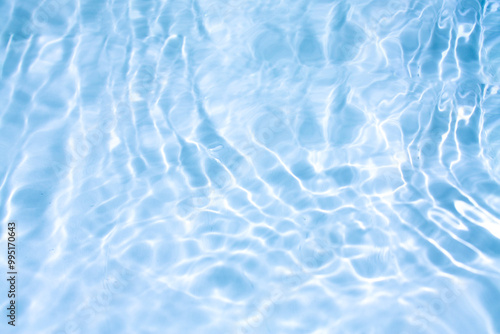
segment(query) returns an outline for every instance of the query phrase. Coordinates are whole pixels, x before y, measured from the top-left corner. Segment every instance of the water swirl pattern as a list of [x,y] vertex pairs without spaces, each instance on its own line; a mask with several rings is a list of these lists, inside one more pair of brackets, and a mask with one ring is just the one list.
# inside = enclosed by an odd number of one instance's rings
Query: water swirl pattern
[[6,282],[1,283],[1,333],[108,334],[406,334],[421,333],[500,334],[500,5],[499,1],[455,0],[164,0],[5,0],[0,2],[0,100],[0,170],[1,262],[5,269],[8,221],[16,221],[19,272],[16,328],[6,324]]

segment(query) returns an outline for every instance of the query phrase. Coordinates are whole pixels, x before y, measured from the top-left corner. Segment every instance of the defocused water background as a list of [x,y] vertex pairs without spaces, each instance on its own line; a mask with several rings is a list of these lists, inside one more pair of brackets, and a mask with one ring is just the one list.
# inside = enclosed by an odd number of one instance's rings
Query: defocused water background
[[191,0],[145,1],[1,0],[0,5],[0,159],[1,260],[6,263],[6,222],[14,219],[18,227],[18,318],[15,330],[6,325],[5,279],[1,285],[1,333],[124,333],[207,334],[266,333],[273,334],[500,333],[500,3],[496,1],[464,1]]

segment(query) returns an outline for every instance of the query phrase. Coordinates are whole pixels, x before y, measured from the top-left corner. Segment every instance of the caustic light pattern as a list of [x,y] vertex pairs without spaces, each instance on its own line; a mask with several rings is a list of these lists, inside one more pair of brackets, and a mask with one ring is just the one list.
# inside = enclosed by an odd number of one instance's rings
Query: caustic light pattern
[[182,334],[393,334],[433,333],[500,334],[500,5],[499,1],[451,0],[164,0],[45,0],[0,0],[0,198],[2,269],[7,260],[8,222],[16,222],[17,271],[16,327],[6,324],[8,280],[2,279],[1,333]]

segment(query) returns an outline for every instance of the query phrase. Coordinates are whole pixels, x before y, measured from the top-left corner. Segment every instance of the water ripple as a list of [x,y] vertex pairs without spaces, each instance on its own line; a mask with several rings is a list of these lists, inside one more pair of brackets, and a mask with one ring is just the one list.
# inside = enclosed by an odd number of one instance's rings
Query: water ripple
[[22,276],[18,325],[22,333],[428,333],[500,333],[500,256],[500,85],[500,5],[495,1],[279,1],[208,0],[153,2],[47,0],[42,2],[8,0],[1,3],[0,94],[5,107],[0,111],[1,191],[1,219],[19,222]]

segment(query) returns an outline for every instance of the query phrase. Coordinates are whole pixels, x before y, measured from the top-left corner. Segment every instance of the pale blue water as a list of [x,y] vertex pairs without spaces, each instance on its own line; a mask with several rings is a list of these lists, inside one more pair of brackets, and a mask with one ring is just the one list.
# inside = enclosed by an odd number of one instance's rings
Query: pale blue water
[[223,334],[227,333],[326,334],[500,333],[500,1],[455,1],[199,0],[140,1],[0,0],[0,154],[1,278],[7,271],[7,222],[17,222],[17,327],[7,325],[7,282],[0,283],[0,333],[102,333]]

